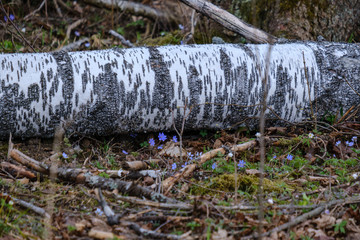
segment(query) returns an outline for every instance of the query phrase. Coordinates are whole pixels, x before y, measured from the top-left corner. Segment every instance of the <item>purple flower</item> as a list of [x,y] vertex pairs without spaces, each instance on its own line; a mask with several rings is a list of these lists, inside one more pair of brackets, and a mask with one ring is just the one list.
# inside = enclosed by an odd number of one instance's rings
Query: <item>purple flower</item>
[[350,147],[352,147],[354,144],[354,142],[352,142],[346,141],[346,145]]
[[77,31],[75,31],[74,33],[78,38],[80,35],[81,34]]
[[152,138],[150,138],[149,142],[150,146],[154,146],[155,144],[155,140]]
[[173,136],[172,141],[176,143],[177,141],[178,143],[178,140],[176,136]]
[[184,29],[184,26],[181,24],[179,24],[179,29],[182,30]]
[[163,145],[161,145],[156,148],[158,149],[163,149]]
[[97,214],[100,216],[104,215],[103,214],[103,211],[99,208],[97,208],[95,212]]
[[293,155],[289,154],[288,153],[287,158],[289,161],[293,160]]
[[273,159],[276,159],[278,157],[275,155],[274,154]]
[[190,160],[193,160],[194,155],[190,152],[187,152],[187,155]]
[[214,162],[212,165],[212,169],[214,170],[217,166],[218,165]]
[[[10,20],[13,21],[15,20],[15,16],[12,14],[10,14],[9,17]],[[4,21],[7,22],[8,20],[7,16],[4,16]]]
[[85,45],[85,47],[89,48],[90,47],[90,43],[88,42],[86,42]]
[[340,139],[339,141],[336,142],[335,145],[336,146],[338,147],[341,143]]
[[185,162],[185,164],[180,167],[184,168],[186,165],[187,167],[187,162]]
[[244,160],[240,160],[237,166],[240,168],[244,168],[246,163],[245,162]]
[[159,133],[158,137],[160,141],[165,141],[167,138],[165,134],[163,133]]
[[201,156],[202,154],[202,152],[196,152],[195,155],[196,158]]
[[64,151],[62,154],[63,158],[67,159],[68,157],[68,156]]
[[183,45],[185,43],[182,41],[180,41],[180,45]]
[[129,153],[124,150],[122,150],[122,154],[123,153],[126,155]]
[[357,136],[353,136],[352,139],[353,142],[357,142]]
[[177,166],[176,163],[173,163],[172,166],[172,170],[175,170]]

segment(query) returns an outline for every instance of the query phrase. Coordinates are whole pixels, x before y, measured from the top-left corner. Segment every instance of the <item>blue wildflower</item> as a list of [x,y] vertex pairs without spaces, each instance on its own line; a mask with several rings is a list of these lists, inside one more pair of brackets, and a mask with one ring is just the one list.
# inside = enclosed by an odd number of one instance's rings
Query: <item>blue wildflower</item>
[[214,162],[212,165],[212,169],[214,170],[217,166],[218,165]]
[[276,159],[278,157],[275,155],[274,154],[273,159]]
[[187,155],[190,160],[193,160],[194,155],[190,152],[188,152]]
[[64,151],[62,154],[63,158],[67,159],[68,157],[68,156]]
[[122,150],[122,154],[123,153],[126,155],[129,153],[124,150]]
[[293,155],[289,154],[288,153],[287,158],[289,161],[293,160]]
[[80,35],[79,31],[75,31],[74,33],[78,38]]
[[340,139],[339,141],[336,142],[335,145],[336,146],[338,147],[341,143]]
[[187,166],[187,162],[184,163],[186,164],[184,164],[180,167],[185,168],[183,167]]
[[167,138],[165,134],[163,133],[159,133],[158,137],[160,141],[165,141]]
[[346,145],[350,147],[352,147],[354,144],[354,142],[352,142],[346,141]]
[[163,149],[163,145],[161,145],[156,148],[158,149]]
[[88,42],[86,42],[85,45],[85,47],[89,48],[90,47],[90,43]]
[[152,138],[150,138],[149,142],[150,146],[154,146],[155,144],[155,140]]
[[99,208],[98,207],[95,211],[95,213],[99,215],[100,216],[104,215],[103,214],[103,211]]
[[200,157],[202,154],[202,152],[196,152],[195,155],[195,157]]
[[244,160],[240,160],[238,164],[236,165],[240,168],[244,168],[246,163]]
[[[10,14],[9,17],[10,20],[13,21],[15,20],[15,16],[12,14]],[[4,16],[4,21],[7,22],[8,20],[7,16]]]
[[181,24],[178,25],[180,30],[183,30],[184,28],[185,27]]
[[352,139],[353,142],[357,142],[357,136],[353,136]]
[[177,166],[176,163],[173,163],[172,166],[172,170],[175,170]]
[[176,136],[173,136],[172,141],[176,143],[177,141],[178,143],[178,140]]

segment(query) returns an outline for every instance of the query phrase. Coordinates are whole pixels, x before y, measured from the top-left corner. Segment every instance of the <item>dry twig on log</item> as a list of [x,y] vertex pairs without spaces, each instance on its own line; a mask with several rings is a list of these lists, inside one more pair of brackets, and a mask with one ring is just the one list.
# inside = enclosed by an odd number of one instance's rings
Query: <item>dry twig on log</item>
[[226,28],[243,36],[247,39],[252,41],[256,43],[274,43],[277,38],[261,30],[256,28],[245,22],[228,12],[205,0],[179,0],[187,5],[212,19]]
[[159,10],[143,4],[129,1],[115,0],[84,0],[84,2],[97,6],[112,9],[116,8],[122,10],[120,11],[125,11],[138,16],[142,16],[155,20],[159,20],[171,23],[177,23],[178,19],[174,16],[165,12]]

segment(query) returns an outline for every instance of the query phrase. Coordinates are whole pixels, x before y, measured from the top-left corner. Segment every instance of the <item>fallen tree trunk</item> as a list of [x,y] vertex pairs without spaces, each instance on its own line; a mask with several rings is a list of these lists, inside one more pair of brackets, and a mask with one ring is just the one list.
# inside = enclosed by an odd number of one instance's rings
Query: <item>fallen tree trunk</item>
[[[10,133],[18,137],[52,137],[56,126],[63,122],[67,131],[90,135],[107,135],[119,133],[143,131],[164,131],[172,129],[172,113],[179,127],[184,113],[179,107],[184,106],[187,98],[192,109],[185,123],[185,129],[214,128],[227,128],[247,119],[248,126],[256,126],[259,112],[258,107],[262,94],[261,76],[264,72],[269,45],[229,45],[195,45],[103,50],[86,52],[63,52],[24,54],[0,54],[0,138],[7,138]],[[359,45],[353,44],[321,42],[295,42],[274,45],[271,54],[268,76],[268,101],[267,119],[276,119],[269,124],[281,124],[285,121],[298,122],[313,117],[311,111],[318,118],[328,113],[335,113],[358,105],[360,101],[360,52]]]

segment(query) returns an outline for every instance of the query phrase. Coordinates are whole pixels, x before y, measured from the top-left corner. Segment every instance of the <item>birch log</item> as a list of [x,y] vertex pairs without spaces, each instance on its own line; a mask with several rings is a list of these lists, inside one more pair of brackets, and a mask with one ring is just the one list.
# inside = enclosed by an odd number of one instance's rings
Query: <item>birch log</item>
[[[186,121],[186,129],[212,128],[217,129],[230,127],[247,119],[246,125],[256,127],[259,112],[257,104],[261,102],[262,90],[261,79],[264,73],[269,45],[226,45],[190,45],[101,50],[97,51],[12,54],[0,54],[0,138],[7,138],[10,133],[18,137],[52,137],[56,126],[65,122],[66,131],[89,135],[106,135],[130,132],[163,131],[172,130],[172,111],[176,124],[180,125],[184,110],[178,107],[184,106],[187,97],[192,110]],[[358,44],[333,43],[325,42],[294,42],[274,45],[271,52],[268,75],[268,105],[273,111],[267,110],[267,119],[276,119],[277,115],[286,121],[297,122],[311,118],[311,107],[318,118],[326,113],[337,113],[341,108],[345,111],[351,107],[360,104],[360,48]],[[283,120],[273,120],[271,124],[284,124]]]

